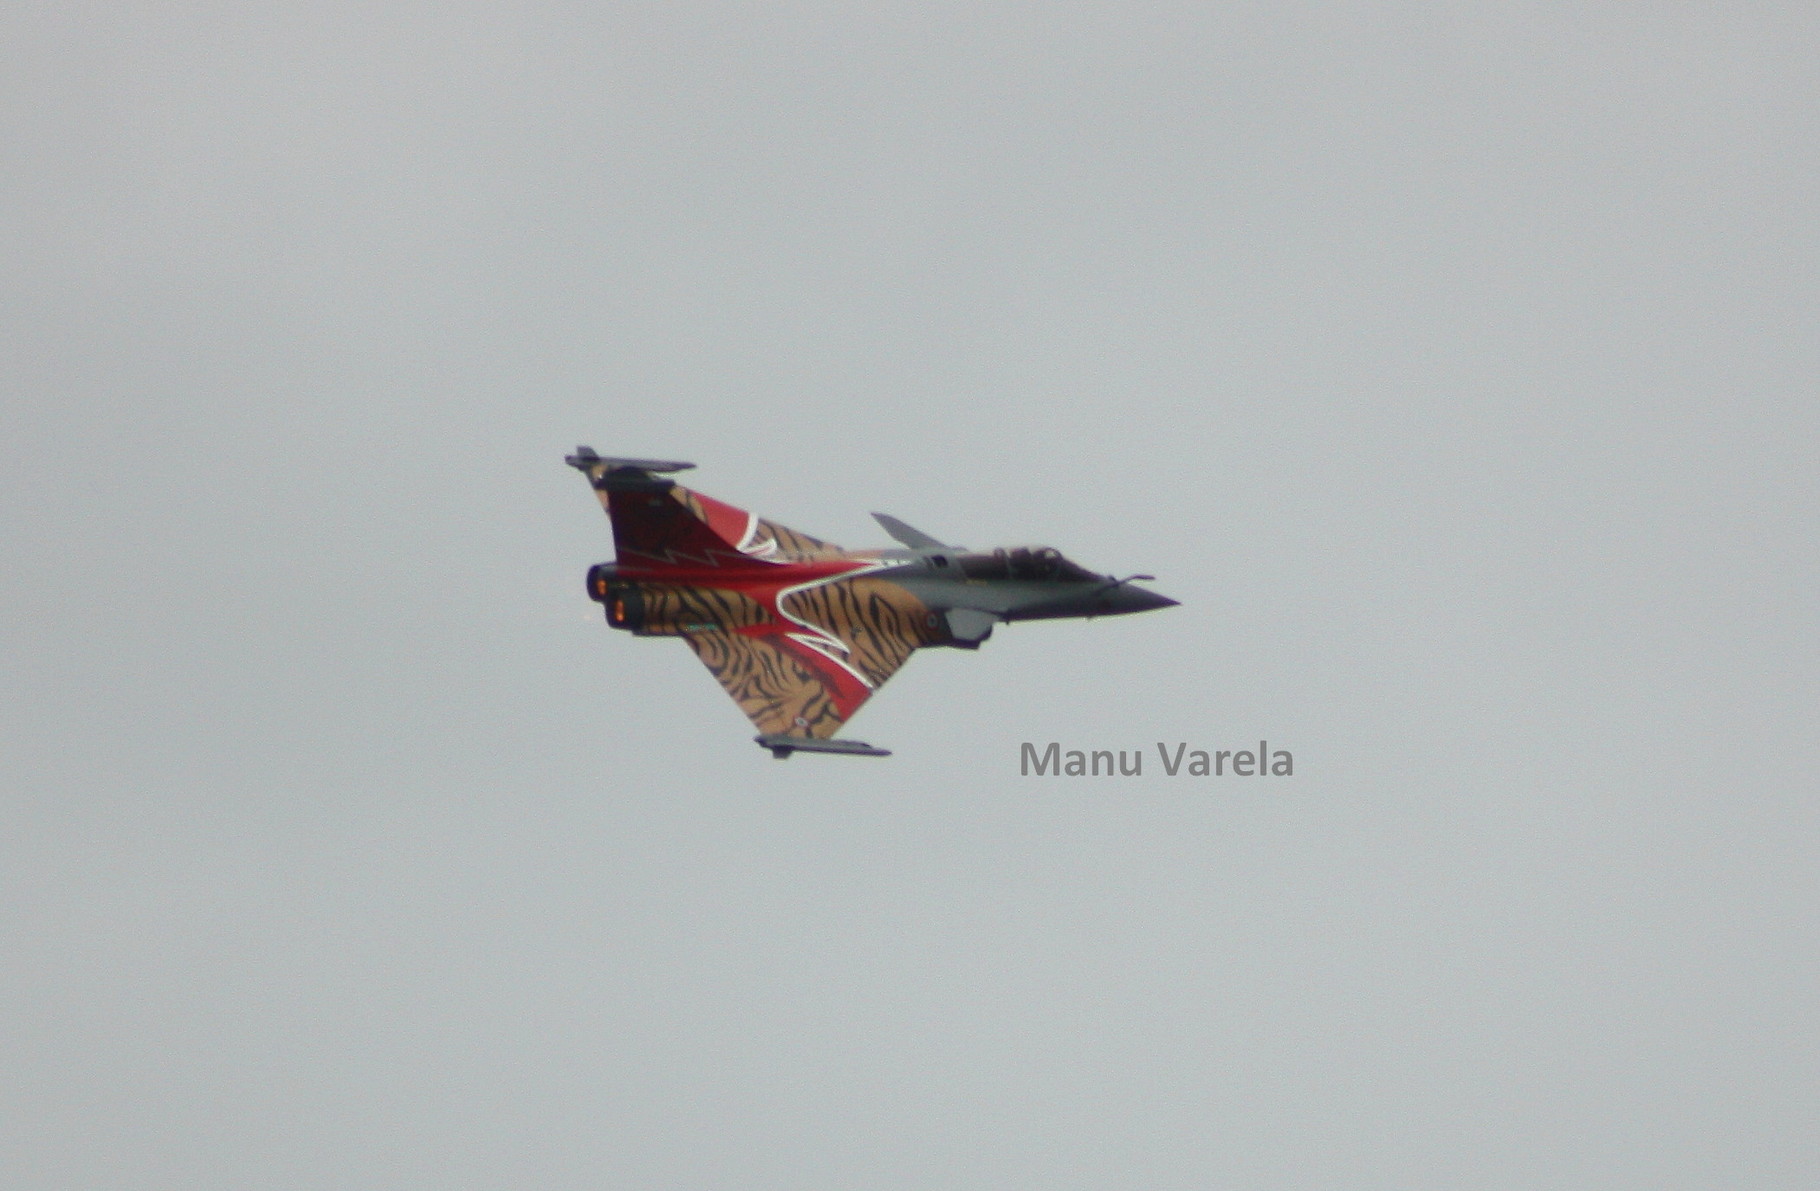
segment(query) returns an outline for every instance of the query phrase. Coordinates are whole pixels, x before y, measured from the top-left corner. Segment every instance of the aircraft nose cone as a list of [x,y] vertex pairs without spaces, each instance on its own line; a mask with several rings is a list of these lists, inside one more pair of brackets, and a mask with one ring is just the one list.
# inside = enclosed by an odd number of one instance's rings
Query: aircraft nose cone
[[1146,611],[1180,605],[1178,601],[1151,591],[1127,584],[1117,589],[1113,594],[1113,613],[1126,613]]

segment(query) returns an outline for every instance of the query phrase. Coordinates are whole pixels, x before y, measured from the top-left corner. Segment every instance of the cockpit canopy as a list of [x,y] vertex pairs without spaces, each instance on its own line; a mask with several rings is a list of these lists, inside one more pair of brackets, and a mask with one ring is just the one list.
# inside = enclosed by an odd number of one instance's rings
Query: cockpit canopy
[[964,576],[969,579],[1060,580],[1090,581],[1102,578],[1067,559],[1053,547],[1019,547],[1010,549],[998,548],[988,554],[981,553],[963,554],[948,560],[950,565],[957,565]]

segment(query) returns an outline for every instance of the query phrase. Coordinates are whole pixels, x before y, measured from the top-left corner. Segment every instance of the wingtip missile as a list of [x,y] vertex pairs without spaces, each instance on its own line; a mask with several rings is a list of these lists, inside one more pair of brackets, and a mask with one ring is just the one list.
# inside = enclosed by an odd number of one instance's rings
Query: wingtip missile
[[778,760],[786,759],[796,751],[862,756],[890,756],[889,750],[875,747],[861,741],[846,739],[818,739],[777,734],[763,734],[753,738],[757,743],[770,750]]
[[691,462],[654,460],[623,457],[605,457],[598,455],[591,446],[579,445],[574,454],[565,457],[565,463],[585,472],[604,465],[605,471],[630,471],[659,474],[691,469],[696,466]]

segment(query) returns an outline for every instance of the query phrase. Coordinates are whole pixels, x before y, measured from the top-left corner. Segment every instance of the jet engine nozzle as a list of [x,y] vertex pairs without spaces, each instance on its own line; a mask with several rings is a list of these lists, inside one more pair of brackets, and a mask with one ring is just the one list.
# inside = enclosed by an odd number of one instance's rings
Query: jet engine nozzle
[[591,567],[587,573],[586,582],[589,598],[597,602],[606,603],[609,588],[617,582],[618,570],[616,564],[602,563]]
[[600,564],[588,570],[587,585],[590,598],[603,605],[607,620],[612,627],[643,635],[647,627],[646,603],[643,590],[638,584],[625,582],[619,579],[616,567],[611,564]]

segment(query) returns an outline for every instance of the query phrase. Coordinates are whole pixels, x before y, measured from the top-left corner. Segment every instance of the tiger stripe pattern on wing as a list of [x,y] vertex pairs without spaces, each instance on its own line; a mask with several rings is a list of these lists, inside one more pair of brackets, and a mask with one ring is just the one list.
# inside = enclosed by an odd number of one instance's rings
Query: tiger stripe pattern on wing
[[776,543],[774,554],[789,557],[822,557],[840,555],[840,548],[766,519],[759,517],[754,542],[761,553],[763,544],[768,539]]
[[843,722],[822,679],[796,658],[768,639],[728,633],[697,633],[685,638],[699,658],[762,733],[805,736],[821,739],[834,735]]
[[645,632],[661,634],[685,634],[710,627],[727,631],[772,623],[776,620],[760,602],[742,593],[726,589],[662,584],[644,584],[642,588],[645,604]]
[[915,649],[936,642],[940,636],[929,608],[900,586],[882,579],[860,576],[789,593],[779,605],[787,615],[832,633],[847,645],[846,662],[875,689],[900,668]]
[[[840,554],[839,548],[807,535],[763,518],[756,518],[755,530],[748,552],[758,557],[826,557]],[[706,510],[695,492],[679,485],[671,489],[671,496],[693,516],[705,523],[708,519]],[[767,546],[768,541],[775,546]]]

